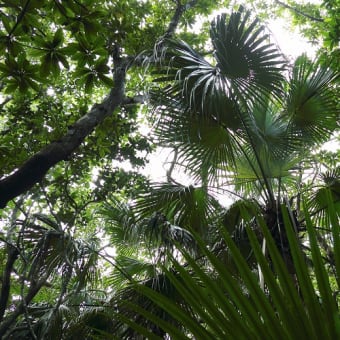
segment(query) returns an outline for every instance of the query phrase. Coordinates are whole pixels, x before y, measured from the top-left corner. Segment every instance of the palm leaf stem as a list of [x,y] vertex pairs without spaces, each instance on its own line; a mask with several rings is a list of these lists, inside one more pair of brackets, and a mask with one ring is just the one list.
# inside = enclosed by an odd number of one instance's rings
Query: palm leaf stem
[[168,182],[170,183],[174,183],[179,184],[176,180],[173,179],[172,174],[173,171],[177,162],[178,156],[178,147],[175,147],[174,150],[174,155],[172,161],[170,162],[170,166],[168,170],[166,172],[166,177]]
[[339,291],[340,289],[340,229],[339,220],[337,214],[335,210],[334,203],[331,196],[330,192],[327,192],[327,202],[330,207],[330,218],[332,226],[332,233],[334,245],[334,254],[336,271],[337,273],[336,278]]
[[[233,191],[223,188],[211,186],[209,186],[209,190],[210,192],[218,194],[219,192],[220,191],[225,192],[232,195],[237,197],[243,200],[247,199],[244,196],[237,193]],[[231,184],[222,183],[221,186],[228,185],[230,185]]]
[[[246,125],[240,112],[238,111],[241,120],[246,132],[248,137],[255,156],[261,173],[262,173],[262,178],[266,188],[267,188],[267,191],[265,191],[265,195],[268,201],[272,204],[274,203],[275,199],[271,189],[271,187],[266,176],[261,162],[258,154],[256,150],[255,145],[246,126]],[[247,160],[249,164],[255,175],[261,184],[261,176],[258,175],[257,171],[251,161],[249,157],[238,140],[234,136],[234,140]]]
[[[252,148],[258,164],[261,173],[263,178],[263,180],[268,191],[266,194],[268,194],[269,198],[269,203],[270,201],[272,205],[275,201],[274,194],[273,194],[271,186],[269,183],[268,178],[267,178],[262,164],[260,160],[260,158],[257,152],[256,147],[250,132],[240,111],[238,109],[237,111],[239,116],[249,139],[250,144]],[[261,180],[255,171],[256,176],[258,177],[260,182],[261,182]],[[244,150],[242,148],[242,152],[245,154]],[[251,163],[248,158],[247,157],[247,161]]]
[[98,255],[100,257],[104,259],[104,260],[110,264],[122,274],[127,280],[131,281],[133,280],[131,276],[131,275],[128,274],[126,270],[124,270],[124,268],[115,263],[109,259],[99,251],[94,249],[91,250]]

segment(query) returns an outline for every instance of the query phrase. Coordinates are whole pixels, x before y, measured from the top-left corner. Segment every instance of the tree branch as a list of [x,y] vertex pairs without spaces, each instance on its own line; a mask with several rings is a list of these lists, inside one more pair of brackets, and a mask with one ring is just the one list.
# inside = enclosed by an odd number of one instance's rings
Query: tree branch
[[4,314],[6,309],[10,291],[10,280],[13,267],[13,266],[19,255],[19,252],[17,248],[13,246],[8,246],[8,257],[4,272],[3,274],[1,291],[0,300],[0,323],[2,322]]
[[176,9],[171,21],[170,22],[167,30],[163,36],[162,39],[166,39],[172,37],[175,31],[184,12],[195,6],[197,0],[191,0],[193,1],[189,1],[186,5],[182,5],[180,1],[175,1],[177,5]]
[[125,97],[122,102],[122,106],[128,106],[132,105],[141,104],[145,103],[148,99],[148,96],[146,95],[137,95],[133,97]]
[[170,167],[169,168],[166,172],[167,181],[170,183],[174,183],[179,185],[179,183],[172,178],[172,173],[177,162],[178,156],[178,147],[174,148],[174,154],[173,159],[170,163]]
[[95,128],[121,104],[124,98],[125,86],[125,65],[121,63],[117,62],[114,78],[115,86],[111,91],[107,98],[100,104],[94,105],[90,111],[76,122],[74,124],[62,138],[57,141],[53,142],[27,160],[17,171],[0,181],[0,208],[4,208],[10,200],[27,191],[35,184],[41,181],[48,171],[52,167],[62,160],[68,160],[74,151]]
[[3,273],[1,282],[2,284],[1,288],[0,303],[0,323],[1,323],[5,314],[6,309],[8,302],[11,286],[11,275],[13,271],[15,262],[20,254],[20,250],[18,246],[18,241],[16,245],[13,243],[12,236],[14,232],[16,224],[16,220],[20,211],[20,207],[23,201],[22,197],[17,203],[12,212],[10,220],[10,226],[7,232],[7,239],[0,238],[0,240],[6,244],[7,252],[7,261]]
[[[93,130],[108,116],[118,107],[124,104],[131,104],[134,102],[125,97],[125,78],[127,70],[131,65],[131,61],[127,58],[122,59],[118,56],[112,56],[115,60],[114,87],[106,99],[100,104],[94,105],[90,111],[76,122],[68,131],[64,136],[57,141],[51,143],[30,158],[18,169],[12,174],[0,180],[0,209],[5,207],[9,201],[30,189],[34,185],[42,180],[50,168],[63,160],[68,160],[73,153]],[[160,40],[161,42],[167,38],[171,38],[175,31],[184,12],[191,8],[196,4],[197,0],[189,1],[186,5],[182,5],[180,0],[176,0],[177,7],[164,35]]]
[[318,22],[323,22],[325,21],[321,18],[317,18],[312,16],[308,14],[303,12],[296,8],[282,2],[278,0],[275,0],[275,2],[279,5],[296,13],[310,19],[310,20]]
[[27,11],[29,4],[31,0],[27,0],[22,10],[17,17],[17,20],[15,24],[11,30],[8,35],[9,37],[13,34],[20,23],[24,17]]
[[36,283],[32,282],[28,292],[26,296],[22,302],[17,305],[17,306],[13,312],[7,317],[5,319],[0,325],[0,339],[4,338],[3,337],[8,331],[11,326],[21,314],[23,314],[25,310],[25,305],[28,305],[40,290],[45,283],[47,279],[47,277],[43,277]]

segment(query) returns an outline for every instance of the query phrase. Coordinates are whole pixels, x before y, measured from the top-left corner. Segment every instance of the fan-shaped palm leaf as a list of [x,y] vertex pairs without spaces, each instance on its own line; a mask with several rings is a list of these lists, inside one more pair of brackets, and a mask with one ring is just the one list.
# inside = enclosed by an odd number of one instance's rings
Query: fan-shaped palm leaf
[[178,163],[182,165],[197,181],[201,181],[202,169],[209,174],[209,178],[216,178],[220,166],[234,162],[234,148],[233,141],[227,129],[220,124],[214,119],[210,117],[188,116],[179,111],[179,109],[174,110],[168,105],[163,109],[159,108],[159,114],[162,109],[162,111],[155,131],[159,144],[164,146],[173,145],[176,147],[178,154]]
[[107,230],[116,249],[117,253],[115,260],[114,266],[108,279],[107,283],[113,287],[118,291],[126,291],[131,281],[135,280],[139,281],[154,278],[159,274],[161,265],[167,266],[169,256],[176,252],[176,248],[179,244],[184,247],[190,252],[195,252],[195,243],[190,232],[184,229],[170,223],[163,214],[159,212],[149,211],[142,216],[137,208],[112,197],[110,201],[105,203],[105,207],[100,211],[101,215],[106,220]]
[[[143,315],[143,313],[139,313],[140,310],[145,311],[150,314],[155,316],[164,322],[171,324],[175,327],[180,327],[178,321],[151,299],[142,294],[143,287],[149,288],[163,296],[168,298],[175,303],[180,304],[183,300],[182,296],[164,273],[160,273],[148,279],[133,283],[125,289],[119,292],[112,300],[110,304],[115,306],[115,312],[112,316],[116,319],[113,323],[113,333],[121,339],[130,339],[138,336],[139,332],[134,330],[130,325],[129,320],[133,320],[133,324],[140,329],[145,329],[147,333],[156,338],[166,335],[160,324],[154,322]],[[181,280],[178,273],[173,274]]]
[[146,252],[147,248],[151,253],[164,247],[171,252],[177,243],[180,244],[188,249],[192,248],[193,244],[192,236],[189,231],[182,228],[169,222],[165,215],[160,212],[164,211],[160,209],[151,209],[143,210],[142,204],[130,205],[113,198],[109,202],[105,202],[105,206],[100,212],[102,217],[104,217],[107,223],[107,230],[111,238],[112,242],[117,248],[120,253],[129,257],[134,249],[138,255],[139,250]]
[[[46,216],[40,214],[33,217],[26,225],[23,231],[23,237],[25,241],[31,248],[29,253],[30,259],[30,265],[29,276],[33,280],[40,277],[48,276],[53,272],[66,266],[78,271],[80,275],[85,273],[90,274],[95,267],[97,259],[96,249],[98,246],[98,239],[93,238],[88,240],[78,240],[73,237],[62,229],[57,223]],[[26,251],[30,250],[27,247]],[[40,222],[39,225],[36,221]]]
[[138,230],[135,214],[130,205],[120,199],[114,197],[110,197],[103,205],[102,209],[98,212],[100,217],[102,217],[105,221],[105,226],[112,243],[118,250],[122,250],[127,249],[136,245],[140,239],[140,234]]
[[338,121],[340,110],[335,92],[334,85],[340,74],[336,71],[326,67],[317,62],[313,63],[309,61],[305,54],[296,60],[289,82],[287,95],[285,99],[285,115],[289,124],[290,134],[294,136],[297,142],[301,143],[310,147],[312,143],[320,143],[326,141],[329,137],[338,127]]
[[249,23],[250,16],[252,15],[241,6],[238,11],[231,14],[227,21],[225,14],[220,15],[212,22],[211,31],[211,37],[214,48],[214,56],[217,62],[216,68],[224,77],[228,84],[227,86],[231,92],[236,94],[238,100],[243,99],[253,101],[259,93],[266,93],[279,94],[281,90],[281,84],[283,79],[281,74],[283,61],[281,55],[275,46],[267,43],[269,37],[265,33],[264,27],[260,27],[257,19]]
[[312,192],[307,202],[307,205],[313,216],[313,220],[321,226],[326,226],[330,224],[329,208],[329,202],[328,198],[332,199],[332,203],[334,206],[334,210],[338,217],[340,216],[340,167],[334,168],[336,169],[326,171],[325,173],[320,174],[319,178],[321,181],[320,185],[316,187],[316,191]]
[[151,212],[157,211],[163,213],[169,221],[173,221],[173,223],[185,229],[194,230],[202,232],[207,229],[211,221],[215,219],[220,209],[220,205],[215,198],[208,193],[204,187],[185,186],[180,184],[170,183],[158,184],[157,183],[153,185],[151,192],[146,194],[138,200],[136,208],[141,217],[150,215]]
[[[20,241],[25,245],[18,243],[22,250],[21,264],[17,264],[16,270],[17,274],[24,278],[22,285],[22,299],[26,300],[24,308],[21,300],[12,305],[13,310],[8,313],[10,319],[14,313],[13,323],[17,319],[17,323],[12,329],[8,328],[8,339],[21,338],[35,334],[40,338],[50,337],[54,339],[60,338],[64,325],[65,320],[71,312],[67,304],[69,297],[78,295],[81,290],[97,282],[97,269],[99,240],[94,237],[86,239],[77,239],[72,235],[62,228],[62,226],[48,216],[37,214],[21,223]],[[23,313],[27,314],[25,318],[17,318]],[[38,301],[50,301],[42,304]],[[59,289],[52,290],[49,286]],[[34,297],[36,302],[31,302]]]
[[129,283],[133,280],[140,281],[154,277],[157,275],[157,268],[161,264],[155,263],[146,258],[129,257],[122,254],[118,254],[115,259],[115,267],[113,271],[107,281],[113,288],[117,291],[121,290],[127,287]]
[[164,77],[158,79],[163,81],[173,79],[177,81],[167,88],[167,93],[181,97],[191,112],[211,115],[217,118],[223,117],[224,122],[228,122],[227,116],[233,116],[235,101],[239,104],[253,101],[260,94],[274,94],[279,92],[283,78],[281,73],[283,61],[279,52],[273,45],[267,43],[268,36],[264,34],[264,28],[258,26],[258,20],[248,23],[251,14],[240,7],[239,11],[231,14],[227,21],[226,15],[219,16],[211,23],[211,38],[214,49],[214,56],[216,60],[216,65],[212,65],[185,43],[172,40],[168,42],[168,49],[165,55],[169,61],[168,69],[164,70],[164,63],[162,64]]
[[[215,67],[185,43],[172,40],[168,42],[168,49],[165,54],[169,62],[166,67],[162,64],[159,72],[165,75],[157,80],[174,81],[164,89],[164,96],[155,100],[156,111],[162,115],[158,125],[158,134],[164,143],[172,141],[179,144],[179,160],[185,159],[187,167],[194,171],[196,177],[203,170],[213,176],[217,164],[233,162],[235,158],[235,152],[239,147],[239,143],[234,143],[236,134],[239,140],[245,137],[250,137],[248,122],[253,120],[247,110],[256,100],[258,107],[261,98],[278,93],[283,78],[281,74],[282,69],[278,51],[272,45],[265,43],[268,37],[264,35],[262,27],[258,27],[258,20],[248,23],[250,14],[240,7],[239,11],[232,14],[227,21],[225,15],[217,17],[211,27],[211,37],[214,48]],[[256,174],[263,178],[264,174]],[[263,99],[263,104],[268,100]]]
[[86,308],[80,315],[74,316],[70,320],[69,324],[65,327],[62,339],[114,339],[113,332],[113,323],[114,321],[112,317],[113,312],[113,308],[108,306],[97,306],[99,307]]
[[[228,182],[233,184],[236,191],[250,197],[256,196],[266,198],[265,192],[266,188],[264,184],[264,178],[266,179],[275,195],[280,195],[280,192],[287,188],[293,187],[296,181],[295,170],[300,159],[295,154],[286,154],[285,157],[277,158],[274,156],[263,147],[258,152],[258,158],[255,158],[252,150],[249,150],[249,154],[240,154],[236,162],[236,171],[232,173],[224,175],[223,177],[228,179]],[[261,162],[261,169],[258,164],[258,160]]]

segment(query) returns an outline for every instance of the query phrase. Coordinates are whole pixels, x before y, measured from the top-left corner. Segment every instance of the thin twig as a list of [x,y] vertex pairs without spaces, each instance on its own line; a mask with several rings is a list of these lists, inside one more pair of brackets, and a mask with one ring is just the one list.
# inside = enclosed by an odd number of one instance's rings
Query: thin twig
[[25,15],[27,11],[28,7],[29,4],[31,0],[27,0],[25,5],[24,6],[22,10],[19,14],[17,18],[17,20],[15,24],[9,33],[8,36],[11,36],[14,32]]

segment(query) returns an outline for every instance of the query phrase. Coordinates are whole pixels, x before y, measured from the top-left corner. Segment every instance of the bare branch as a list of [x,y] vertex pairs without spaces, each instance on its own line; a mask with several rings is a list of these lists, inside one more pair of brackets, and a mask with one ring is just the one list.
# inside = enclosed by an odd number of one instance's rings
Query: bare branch
[[278,0],[275,0],[275,2],[279,5],[296,13],[310,19],[310,20],[318,22],[323,22],[325,21],[321,18],[314,17],[308,14],[303,12],[296,8],[282,2]]
[[177,162],[178,156],[178,148],[175,148],[174,151],[174,153],[172,161],[170,162],[170,166],[168,170],[166,172],[167,181],[170,183],[177,183],[172,177],[172,173]]

